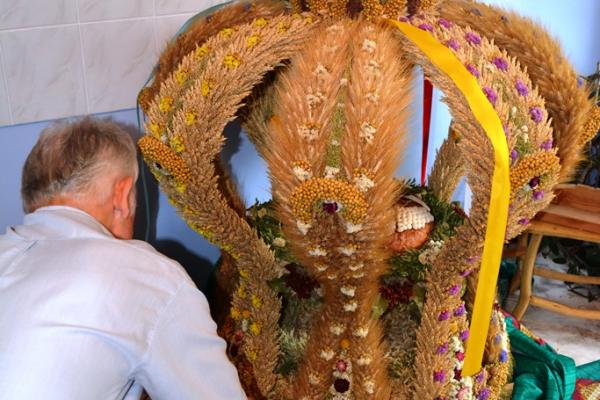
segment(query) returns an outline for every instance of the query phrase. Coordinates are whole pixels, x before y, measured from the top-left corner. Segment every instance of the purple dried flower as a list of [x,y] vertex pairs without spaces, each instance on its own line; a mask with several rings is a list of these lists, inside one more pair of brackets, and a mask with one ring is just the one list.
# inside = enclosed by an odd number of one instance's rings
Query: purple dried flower
[[582,87],[584,82],[584,80],[580,77],[578,77],[577,80],[577,85],[578,87]]
[[520,95],[525,97],[526,96],[529,94],[529,89],[525,83],[524,81],[519,78],[517,78],[515,85],[515,87],[517,91],[519,94]]
[[398,20],[401,22],[409,22],[409,18],[402,16],[404,17],[400,17]]
[[469,269],[465,271],[460,274],[460,276],[464,278],[465,277],[469,276],[472,272],[473,270],[471,269]]
[[445,380],[445,371],[435,371],[434,374],[434,381],[437,382],[442,382],[442,384]]
[[484,87],[483,90],[487,98],[493,106],[494,104],[495,106],[498,97],[495,91],[492,89],[488,87]]
[[521,219],[517,222],[522,225],[526,225],[529,224],[530,220],[526,217]]
[[464,315],[465,313],[466,312],[464,303],[457,307],[454,312],[454,316],[458,317]]
[[501,57],[495,57],[493,61],[493,63],[499,70],[504,71],[504,72],[508,70],[509,65],[507,60],[505,58]]
[[453,25],[453,23],[443,18],[439,18],[441,19],[438,19],[438,24],[443,27],[447,29],[451,28]]
[[439,314],[438,319],[438,321],[443,321],[447,320],[450,316],[450,312],[448,311],[443,311]]
[[483,388],[479,393],[477,397],[477,400],[486,400],[489,398],[490,394],[490,389],[486,387],[487,388]]
[[505,134],[506,140],[507,138],[507,142],[510,138],[510,134],[507,124],[503,124],[503,130]]
[[480,77],[480,74],[478,70],[474,65],[469,63],[469,64],[466,65],[467,70],[474,76],[478,78]]
[[420,23],[422,24],[418,25],[418,28],[426,31],[433,32],[433,26],[431,24],[427,23]]
[[500,354],[500,361],[503,363],[507,362],[508,358],[508,355],[506,350],[502,350]]
[[469,337],[469,329],[462,331],[459,336],[462,341],[466,341]]
[[537,201],[539,201],[543,199],[544,195],[544,190],[533,191],[533,199]]
[[333,214],[337,212],[339,209],[339,207],[337,203],[335,202],[324,202],[323,201],[322,206],[323,211],[329,214]]
[[549,139],[545,141],[540,145],[540,147],[541,149],[546,150],[551,150],[553,145],[553,139]]
[[531,118],[535,123],[539,123],[542,122],[543,118],[544,118],[542,110],[538,107],[534,107],[532,108],[531,108],[529,113]]
[[457,50],[461,47],[460,46],[459,42],[455,39],[451,38],[446,43],[447,47],[451,48],[451,49],[456,51]]
[[536,176],[529,181],[529,186],[533,189],[539,185],[541,181],[540,176]]
[[482,383],[484,378],[484,371],[482,370],[476,377],[477,384],[478,383]]
[[518,151],[514,149],[513,149],[510,154],[511,161],[515,161],[518,157]]
[[461,286],[457,284],[452,286],[449,291],[452,296],[456,295],[460,292]]
[[470,44],[477,45],[481,44],[481,37],[477,34],[473,32],[467,32],[465,36],[465,38]]
[[437,353],[438,354],[445,354],[448,350],[449,346],[448,342],[447,342],[443,344],[438,346]]
[[500,334],[496,334],[494,339],[494,343],[497,344],[499,344],[501,340],[501,336]]
[[470,256],[467,258],[467,262],[470,264],[473,264],[478,261],[480,257],[478,256]]

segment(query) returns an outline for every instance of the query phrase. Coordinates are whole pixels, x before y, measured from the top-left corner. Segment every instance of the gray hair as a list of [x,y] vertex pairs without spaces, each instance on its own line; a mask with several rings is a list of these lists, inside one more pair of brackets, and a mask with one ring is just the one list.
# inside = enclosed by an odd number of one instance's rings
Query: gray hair
[[24,211],[28,213],[47,204],[56,195],[88,195],[103,196],[97,191],[109,189],[97,187],[102,176],[115,171],[125,176],[133,176],[136,180],[138,171],[136,148],[131,135],[120,125],[109,119],[96,119],[89,116],[69,122],[58,122],[43,130],[37,142],[28,156],[23,169],[21,192]]

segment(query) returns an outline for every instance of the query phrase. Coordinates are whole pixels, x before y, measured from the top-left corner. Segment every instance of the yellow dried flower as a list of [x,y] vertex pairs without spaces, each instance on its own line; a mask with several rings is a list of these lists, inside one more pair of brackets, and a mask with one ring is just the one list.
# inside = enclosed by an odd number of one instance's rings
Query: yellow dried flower
[[253,36],[248,37],[246,41],[246,45],[249,49],[250,48],[256,45],[259,41],[259,36],[255,35],[251,35]]
[[255,20],[253,25],[257,27],[261,27],[266,26],[268,22],[265,18],[261,17]]
[[347,220],[355,224],[359,224],[364,220],[367,210],[367,203],[364,194],[359,191],[356,187],[348,183],[336,179],[326,178],[311,178],[300,185],[295,189],[290,198],[291,205],[294,216],[303,223],[309,223],[312,219],[312,213],[316,203],[323,200],[334,201],[341,204],[341,212]]
[[183,183],[179,183],[178,181],[175,186],[177,192],[181,194],[183,194],[185,191],[187,186]]
[[559,172],[560,168],[560,161],[554,152],[541,150],[533,154],[524,156],[510,171],[511,191],[512,196],[523,186],[529,182],[532,178],[546,174],[555,174]]
[[175,135],[170,138],[170,145],[176,152],[180,153],[184,151],[185,149],[182,137],[179,135]]
[[262,301],[258,296],[254,295],[252,297],[252,305],[257,309],[259,309],[262,305]]
[[204,44],[201,46],[196,48],[194,55],[197,60],[205,56],[209,51],[208,45]]
[[588,142],[594,138],[600,129],[600,106],[597,106],[592,109],[591,114],[588,119],[583,128],[583,133],[580,138],[580,143],[584,144]]
[[193,224],[192,226],[191,224],[192,229],[210,241],[214,235],[215,234],[211,231],[210,231],[208,227],[203,227],[197,224]]
[[233,69],[238,67],[241,63],[241,61],[233,55],[226,55],[223,60],[223,65],[228,68]]
[[233,306],[230,310],[230,314],[231,316],[234,320],[238,320],[241,316],[241,315],[238,309],[234,307]]
[[249,328],[251,333],[256,336],[258,336],[261,332],[261,325],[255,322],[251,324]]
[[203,79],[201,83],[201,92],[202,96],[207,97],[213,87],[213,85],[211,81],[204,79]]
[[237,289],[237,294],[239,298],[245,299],[247,295],[245,287],[243,284],[240,284]]
[[280,22],[278,25],[278,32],[281,33],[282,33],[288,30],[289,28],[284,22]]
[[154,136],[144,136],[139,140],[138,145],[144,157],[150,165],[154,165],[156,168],[168,173],[174,177],[178,183],[187,183],[190,177],[190,172],[188,167],[184,160],[178,156],[172,149]]
[[188,72],[185,70],[179,69],[181,70],[176,71],[175,76],[175,78],[178,84],[182,85],[186,80],[188,76]]
[[220,31],[220,34],[226,37],[231,37],[234,31],[234,29],[230,28],[225,28]]
[[246,356],[252,361],[256,360],[257,356],[257,352],[255,350],[249,349],[247,350],[246,351]]
[[185,114],[185,124],[188,126],[190,126],[196,123],[197,121],[197,115],[194,111],[190,111]]
[[149,128],[150,132],[156,137],[160,137],[162,130],[162,128],[157,124],[153,122],[154,123],[150,123]]
[[165,97],[161,99],[159,105],[159,110],[162,112],[166,112],[171,110],[173,105],[174,99],[170,97]]
[[244,269],[240,269],[239,272],[239,274],[242,278],[247,279],[249,276],[248,271]]
[[242,312],[242,317],[245,319],[249,319],[251,316],[251,312],[247,309]]

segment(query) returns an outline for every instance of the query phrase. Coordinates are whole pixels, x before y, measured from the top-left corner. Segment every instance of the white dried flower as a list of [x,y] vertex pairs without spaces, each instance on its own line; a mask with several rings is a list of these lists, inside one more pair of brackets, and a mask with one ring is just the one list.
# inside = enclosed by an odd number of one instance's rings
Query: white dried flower
[[335,325],[330,326],[330,332],[337,336],[341,335],[345,330],[345,327],[342,325],[337,324]]
[[313,177],[311,171],[305,169],[299,166],[294,166],[293,168],[293,172],[296,178],[300,181],[304,181],[309,179]]
[[338,247],[337,249],[339,253],[340,253],[347,256],[352,256],[356,251],[356,246],[354,245],[350,245],[348,246]]
[[379,95],[375,92],[371,92],[366,95],[366,99],[370,102],[376,104],[379,102]]
[[303,125],[298,128],[298,133],[300,137],[309,141],[312,141],[316,139],[319,133],[319,131],[316,126],[312,125]]
[[340,289],[341,293],[348,297],[354,297],[355,295],[356,288],[353,286],[342,286]]
[[352,222],[346,221],[345,226],[346,224],[346,233],[352,234],[360,231],[363,229],[363,225],[361,224],[353,224]]
[[340,86],[344,87],[348,85],[348,79],[346,78],[341,78],[340,81]]
[[333,280],[337,279],[337,275],[335,274],[331,274],[327,275],[327,277],[329,280]]
[[328,361],[332,359],[334,355],[334,352],[330,349],[325,350],[321,351],[320,356],[322,358]]
[[369,394],[373,394],[375,385],[373,381],[369,380],[364,382],[364,387],[365,391]]
[[372,144],[372,142],[377,131],[374,127],[367,122],[363,122],[360,131],[359,136],[363,139],[369,144]]
[[370,54],[374,52],[376,48],[376,44],[375,41],[370,40],[366,38],[365,38],[362,45],[362,50],[365,51]]
[[374,181],[369,178],[366,174],[360,174],[360,176],[355,177],[353,180],[354,185],[358,188],[358,190],[364,193],[366,192],[373,187],[374,187]]
[[316,374],[312,373],[310,373],[309,376],[309,383],[312,385],[317,385],[320,383],[320,379],[319,378]]
[[327,270],[328,268],[328,266],[324,264],[318,263],[316,263],[315,266],[318,272],[323,272]]
[[332,139],[331,141],[331,145],[338,146],[340,145],[340,142],[336,139]]
[[272,244],[277,247],[285,247],[286,245],[286,240],[281,237],[277,237],[273,240]]
[[351,301],[353,302],[346,303],[343,307],[345,311],[350,312],[354,312],[357,308],[358,305],[356,301]]
[[365,66],[367,72],[377,76],[380,74],[380,68],[381,68],[378,62],[374,60],[370,60],[366,66],[366,68]]
[[328,75],[329,73],[325,66],[319,63],[315,69],[313,73],[315,76]]
[[325,168],[324,175],[325,173],[325,178],[331,178],[329,179],[335,178],[340,171],[340,169],[336,167],[328,166],[326,166]]
[[352,271],[356,271],[361,269],[365,266],[364,265],[363,263],[359,263],[349,266],[349,269]]
[[297,227],[302,234],[305,235],[309,232],[307,231],[313,226],[309,223],[305,223],[299,220],[296,221]]
[[362,355],[357,361],[357,364],[363,366],[369,365],[370,364],[372,360],[370,356],[366,355]]
[[327,251],[319,246],[312,247],[314,248],[309,249],[309,255],[317,257],[320,256],[325,256],[327,255]]
[[306,95],[307,102],[310,108],[315,108],[325,100],[325,98],[321,92],[318,92],[314,94],[310,94]]
[[351,276],[355,279],[359,279],[364,277],[365,275],[365,273],[363,272],[359,272],[361,273],[356,273]]
[[357,328],[353,333],[353,335],[359,337],[363,338],[367,336],[369,331],[369,328],[366,326],[362,326],[364,327]]

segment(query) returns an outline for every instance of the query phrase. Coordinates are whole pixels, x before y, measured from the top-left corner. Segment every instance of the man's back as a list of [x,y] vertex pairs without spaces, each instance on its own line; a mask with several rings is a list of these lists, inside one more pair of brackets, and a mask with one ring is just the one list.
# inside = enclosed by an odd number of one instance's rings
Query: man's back
[[233,399],[244,398],[234,368],[225,358],[223,341],[218,337],[205,300],[179,265],[160,254],[143,242],[117,240],[93,218],[82,211],[65,207],[45,207],[26,217],[25,225],[9,229],[6,235],[0,237],[0,399],[122,399],[133,380],[145,387],[154,399]]

